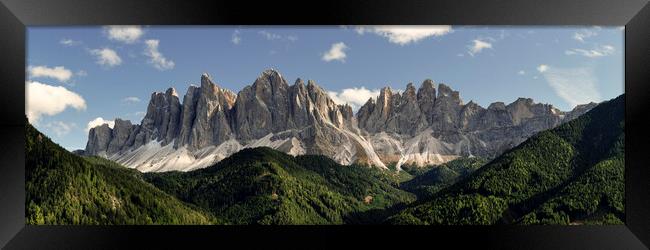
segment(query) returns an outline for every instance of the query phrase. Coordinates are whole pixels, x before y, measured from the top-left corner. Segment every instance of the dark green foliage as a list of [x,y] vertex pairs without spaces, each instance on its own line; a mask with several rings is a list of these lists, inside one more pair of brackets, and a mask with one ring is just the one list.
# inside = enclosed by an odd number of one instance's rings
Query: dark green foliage
[[554,197],[545,202],[533,211],[522,218],[521,223],[528,224],[566,224],[570,223],[579,224],[621,224],[624,217],[624,157],[620,156],[602,161],[592,168],[588,169],[586,172],[564,188]]
[[372,209],[379,209],[414,200],[413,195],[398,189],[390,183],[397,183],[391,176],[378,169],[355,165],[343,166],[326,157],[309,155],[295,157],[267,148],[243,149],[211,167],[190,172],[150,173],[144,175],[146,179],[161,189],[181,199],[210,211],[216,216],[234,224],[342,224],[355,214]]
[[624,184],[623,180],[624,164],[624,94],[614,99],[599,105],[581,117],[550,130],[540,132],[515,148],[497,158],[457,183],[437,193],[435,197],[415,204],[389,219],[388,223],[439,224],[493,224],[497,223],[552,224],[621,224],[624,220]]
[[474,157],[472,158],[459,158],[457,159],[438,166],[426,167],[421,167],[424,171],[413,168],[407,168],[409,172],[413,173],[416,176],[411,179],[400,184],[400,188],[404,189],[417,195],[419,199],[424,199],[432,197],[439,191],[451,185],[470,174],[487,162],[481,158]]
[[139,172],[125,168],[113,162],[97,157],[84,158],[68,152],[54,143],[29,124],[26,124],[26,224],[95,224],[99,225],[122,224],[210,224],[219,222],[210,215],[183,203],[143,181]]

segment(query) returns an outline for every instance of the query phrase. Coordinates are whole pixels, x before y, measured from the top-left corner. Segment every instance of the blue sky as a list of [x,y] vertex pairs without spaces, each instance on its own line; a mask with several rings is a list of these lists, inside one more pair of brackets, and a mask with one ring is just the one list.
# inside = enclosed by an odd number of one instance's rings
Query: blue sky
[[32,27],[28,28],[26,76],[27,100],[26,109],[30,122],[58,143],[70,150],[84,148],[87,140],[87,127],[120,118],[139,123],[144,115],[151,93],[173,87],[183,96],[190,84],[198,84],[202,73],[207,71],[218,85],[236,92],[251,84],[264,69],[276,68],[291,85],[297,78],[312,79],[329,92],[336,102],[349,103],[356,109],[385,85],[400,91],[411,81],[417,88],[427,77],[437,83],[444,83],[459,91],[464,103],[472,100],[485,107],[496,101],[511,102],[520,97],[531,97],[536,102],[552,104],[562,110],[569,110],[580,103],[605,101],[624,92],[624,29],[620,27],[574,26],[365,26],[361,27],[329,26],[286,27],[282,26],[86,26],[80,27]]

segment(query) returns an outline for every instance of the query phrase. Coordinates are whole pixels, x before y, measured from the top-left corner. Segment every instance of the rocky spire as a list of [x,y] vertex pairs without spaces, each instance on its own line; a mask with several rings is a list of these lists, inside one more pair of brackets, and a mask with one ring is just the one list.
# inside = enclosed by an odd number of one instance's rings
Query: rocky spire
[[152,93],[147,109],[147,111],[141,123],[141,128],[138,135],[136,135],[138,145],[155,139],[161,141],[162,146],[171,142],[177,137],[180,127],[179,125],[180,121],[181,107],[179,99],[174,89],[170,87],[165,93],[157,92]]
[[190,106],[196,97],[196,102],[194,118],[190,129],[188,145],[192,149],[202,148],[211,145],[218,144],[229,139],[232,132],[228,118],[231,109],[235,98],[229,91],[225,91],[212,81],[211,77],[207,74],[201,75],[201,87],[199,88],[197,97],[191,96],[189,102]]
[[239,139],[248,140],[262,137],[273,131],[278,131],[287,129],[287,125],[289,101],[288,85],[286,81],[276,70],[268,69],[261,73],[251,86],[246,87],[240,91],[235,102],[233,127],[236,131]]
[[85,151],[85,154],[90,155],[94,155],[107,156],[107,150],[110,142],[112,138],[112,130],[107,123],[90,129],[88,137],[88,140]]
[[132,138],[132,133],[135,127],[129,120],[124,120],[117,118],[114,122],[114,126],[112,130],[112,134],[110,143],[108,145],[107,150],[107,154],[110,155],[119,152],[124,148],[128,148],[133,143],[128,141],[130,136]]
[[[384,163],[396,162],[421,165],[438,164],[462,156],[492,157],[517,144],[539,131],[551,128],[585,113],[597,104],[580,105],[570,112],[562,112],[548,104],[539,104],[528,98],[520,98],[506,106],[503,102],[491,103],[487,109],[472,101],[464,105],[458,92],[443,83],[435,88],[432,79],[424,80],[418,89],[410,82],[403,93],[398,93],[387,87],[381,89],[378,98],[370,97],[354,116],[352,108],[346,104],[337,105],[313,79],[305,82],[299,78],[290,87],[278,71],[270,69],[261,73],[251,85],[245,87],[237,94],[218,86],[207,73],[201,76],[199,86],[189,85],[181,103],[175,89],[152,93],[146,114],[139,125],[117,118],[113,128],[103,125],[90,129],[85,154],[108,156],[123,164],[155,171],[167,168],[176,169],[179,157],[161,158],[161,154],[169,155],[169,151],[151,153],[146,150],[163,150],[156,147],[140,147],[155,141],[165,146],[173,141],[176,149],[186,146],[187,150],[173,153],[187,154],[188,159],[196,159],[204,167],[246,146],[269,146],[293,154],[324,154],[343,164],[359,162],[385,167]],[[153,166],[158,164],[172,164],[161,168]],[[139,159],[144,156],[159,157],[154,159]]]
[[427,78],[421,85],[417,93],[417,98],[420,109],[426,120],[429,125],[432,121],[433,108],[435,101],[436,95],[436,91],[433,85],[433,81]]

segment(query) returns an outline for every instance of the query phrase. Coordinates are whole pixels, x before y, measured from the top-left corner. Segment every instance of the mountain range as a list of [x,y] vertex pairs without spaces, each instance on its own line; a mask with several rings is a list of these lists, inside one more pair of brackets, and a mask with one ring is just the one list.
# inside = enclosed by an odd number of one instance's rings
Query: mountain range
[[491,160],[475,157],[460,157],[440,165],[421,167],[406,164],[402,171],[392,171],[359,164],[342,165],[324,155],[292,155],[267,147],[245,148],[210,166],[192,171],[141,172],[98,156],[80,156],[65,150],[27,123],[25,174],[26,197],[25,212],[27,224],[98,224],[103,225],[148,224],[396,224],[454,225],[469,224],[551,224],[555,225],[620,224],[625,223],[625,131],[624,108],[625,94],[598,105],[586,113],[557,127],[539,132]]
[[381,168],[394,167],[398,169],[408,165],[421,166],[441,164],[460,157],[478,157],[491,159],[516,146],[537,132],[555,127],[580,116],[598,104],[592,103],[577,106],[572,111],[564,112],[548,104],[535,103],[530,98],[520,98],[512,103],[495,102],[485,108],[471,101],[464,105],[459,93],[443,83],[435,84],[432,80],[426,79],[418,89],[410,82],[401,94],[388,87],[382,88],[377,99],[371,98],[354,114],[351,106],[336,104],[323,89],[310,79],[306,84],[299,78],[290,86],[278,71],[271,69],[262,72],[253,83],[236,94],[215,84],[209,75],[202,74],[199,86],[191,85],[181,100],[175,89],[152,93],[145,116],[139,124],[132,124],[129,120],[116,119],[112,128],[106,124],[90,129],[84,155],[102,156],[125,166],[145,172],[186,171],[207,167],[245,148],[265,146],[293,155],[324,155],[343,165],[356,164],[372,165]]

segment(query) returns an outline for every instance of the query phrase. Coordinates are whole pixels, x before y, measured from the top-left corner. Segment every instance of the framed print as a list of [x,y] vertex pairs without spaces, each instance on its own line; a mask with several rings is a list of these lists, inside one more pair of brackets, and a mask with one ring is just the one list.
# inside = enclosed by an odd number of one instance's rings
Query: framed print
[[538,3],[514,1],[369,2],[263,3],[168,1],[1,1],[0,49],[5,98],[0,98],[2,135],[2,203],[0,244],[7,249],[39,248],[193,248],[236,244],[246,248],[335,248],[348,243],[356,247],[402,247],[424,243],[505,249],[645,249],[650,242],[647,157],[643,154],[648,135],[644,112],[648,96],[648,23],[650,11],[646,1],[546,1]]

